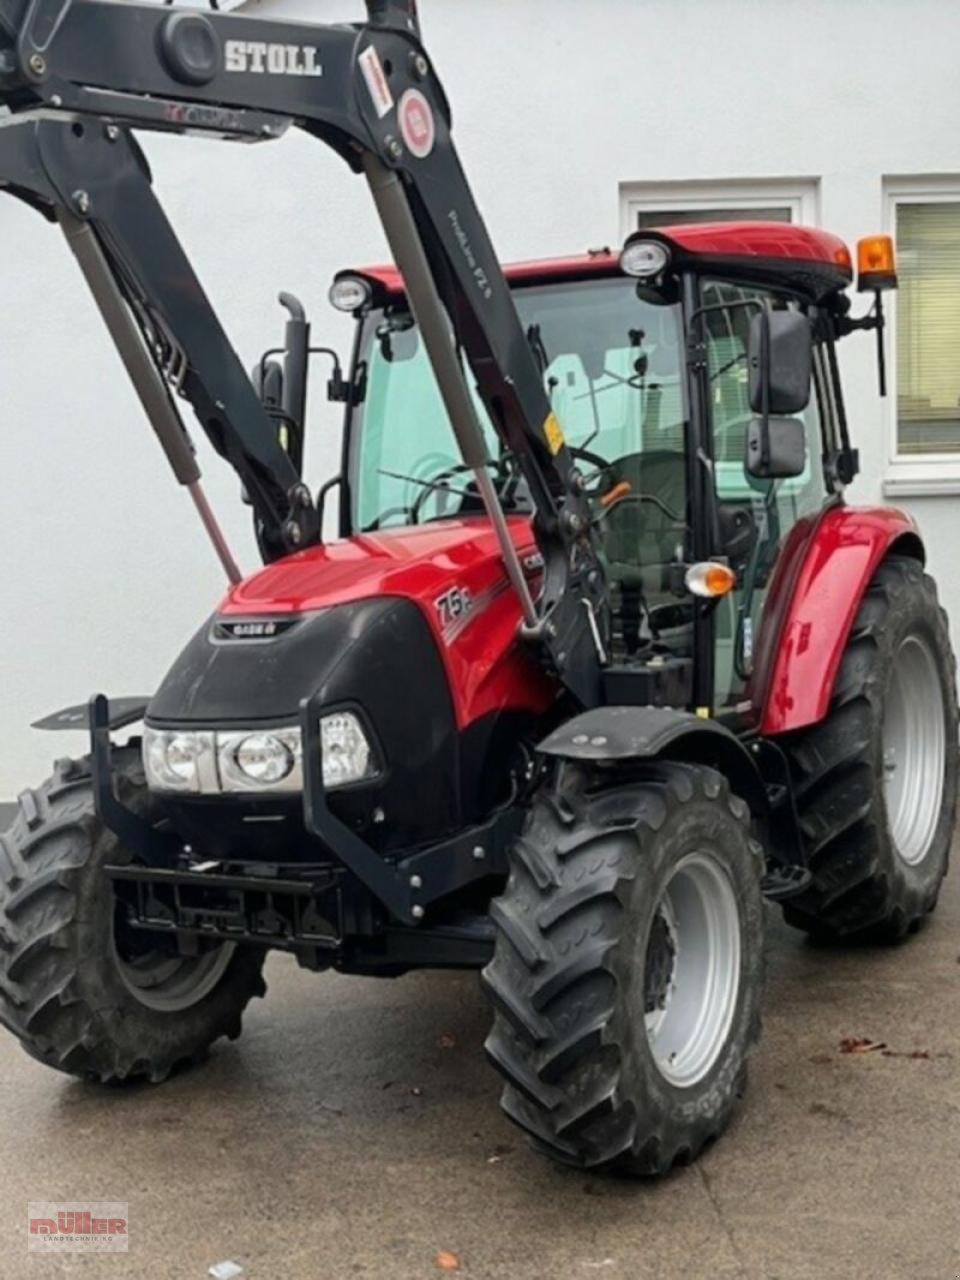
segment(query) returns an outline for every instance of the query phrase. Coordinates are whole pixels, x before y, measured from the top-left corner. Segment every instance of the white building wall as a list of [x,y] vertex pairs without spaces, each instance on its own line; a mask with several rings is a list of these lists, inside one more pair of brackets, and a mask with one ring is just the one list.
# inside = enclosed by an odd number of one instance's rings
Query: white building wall
[[[739,178],[814,180],[821,223],[851,241],[884,226],[883,175],[960,173],[960,7],[937,0],[803,0],[421,0],[425,39],[452,96],[458,145],[498,249],[506,259],[570,252],[620,241],[622,183]],[[0,636],[0,799],[44,775],[51,757],[71,750],[71,743],[30,732],[29,720],[101,688],[115,693],[148,692],[221,595],[221,576],[185,497],[173,484],[58,233],[9,198],[0,202],[3,304],[0,308],[0,539],[4,610]],[[236,344],[249,363],[281,334],[277,289],[300,292],[314,317],[316,338],[345,348],[350,328],[324,302],[335,269],[384,258],[384,244],[363,186],[332,153],[298,136],[253,150],[178,138],[146,138],[157,188]],[[879,500],[890,452],[870,336],[855,336],[843,352],[849,411],[865,469],[851,497]],[[942,497],[901,500],[917,512],[955,624],[960,626],[960,582],[953,566],[960,533],[960,499]],[[209,452],[198,428],[209,492],[247,569],[257,563],[235,476]],[[337,460],[338,416],[316,398],[311,438],[315,475],[330,474]],[[272,9],[331,21],[358,17],[360,1],[283,0]]]

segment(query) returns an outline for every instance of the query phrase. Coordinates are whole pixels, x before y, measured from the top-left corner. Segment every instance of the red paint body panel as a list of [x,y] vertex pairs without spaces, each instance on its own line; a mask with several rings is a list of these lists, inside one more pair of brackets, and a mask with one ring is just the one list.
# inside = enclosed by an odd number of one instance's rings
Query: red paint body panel
[[[852,278],[851,256],[845,243],[837,236],[819,229],[778,222],[744,221],[670,225],[654,228],[690,254],[727,258],[734,257],[823,262],[846,269]],[[561,280],[620,275],[619,255],[605,251],[592,254],[506,264],[503,269],[508,282],[517,285],[533,285]],[[374,280],[390,293],[398,295],[404,291],[402,277],[394,265],[358,268],[356,273]]]
[[[819,722],[826,715],[840,663],[857,610],[870,579],[895,542],[906,535],[920,541],[916,524],[909,515],[892,508],[856,508],[838,506],[828,509],[813,526],[795,528],[799,539],[806,535],[806,547],[797,544],[801,559],[797,570],[791,571],[788,562],[768,597],[768,619],[775,627],[776,635],[767,637],[767,647],[773,655],[760,729],[768,737]],[[786,593],[785,608],[778,608],[777,596]],[[791,559],[789,540],[784,552],[785,563]]]
[[[515,709],[543,715],[555,702],[558,691],[518,640],[519,604],[508,584],[494,534],[485,520],[477,519],[363,535],[298,553],[264,568],[231,590],[220,606],[220,614],[246,617],[309,612],[370,597],[397,596],[413,600],[422,610],[443,657],[460,729],[491,713]],[[758,650],[757,684],[763,709],[759,731],[770,737],[818,722],[826,714],[840,662],[861,598],[876,568],[897,540],[908,535],[920,543],[914,520],[896,509],[835,507],[798,524],[788,537],[769,590]],[[444,635],[436,601],[453,587],[468,591],[476,607],[458,633]],[[529,522],[516,518],[509,521],[516,545],[523,556],[537,553]]]
[[[521,617],[518,599],[510,588],[494,533],[485,519],[474,519],[363,535],[296,553],[261,570],[229,591],[219,610],[222,615],[249,616],[310,612],[366,598],[395,596],[410,599],[422,609],[444,659],[459,728],[464,728],[485,715],[501,710],[522,710],[541,715],[556,701],[557,687],[546,677],[516,636]],[[436,601],[453,588],[469,592],[475,608],[458,634],[444,634]],[[522,555],[536,555],[537,549],[528,520],[515,518],[509,521],[514,540]]]
[[744,221],[724,223],[705,223],[659,228],[660,232],[691,254],[711,257],[776,259],[819,262],[846,269],[852,280],[852,259],[848,248],[843,240],[831,233],[820,229],[781,222]]

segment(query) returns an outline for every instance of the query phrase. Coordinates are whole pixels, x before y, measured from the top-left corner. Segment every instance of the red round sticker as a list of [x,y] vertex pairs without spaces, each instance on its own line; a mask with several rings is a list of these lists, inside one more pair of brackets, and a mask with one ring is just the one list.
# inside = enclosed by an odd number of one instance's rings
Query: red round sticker
[[405,143],[412,155],[419,159],[426,159],[433,150],[436,138],[436,127],[433,111],[425,96],[419,90],[410,89],[405,92],[400,101],[398,114],[400,130]]

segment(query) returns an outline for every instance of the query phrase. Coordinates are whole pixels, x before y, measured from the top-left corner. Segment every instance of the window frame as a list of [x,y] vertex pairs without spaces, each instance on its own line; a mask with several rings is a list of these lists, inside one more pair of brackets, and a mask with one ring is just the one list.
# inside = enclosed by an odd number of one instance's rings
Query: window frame
[[[367,393],[361,401],[353,401],[346,406],[341,454],[342,470],[338,481],[341,491],[339,537],[347,537],[374,531],[365,528],[360,519],[363,496],[363,472],[364,450],[369,438],[368,410],[372,363],[371,356],[376,339],[375,335],[388,310],[398,308],[409,313],[409,305],[403,305],[400,299],[392,298],[368,307],[358,314],[352,355],[350,381],[352,386],[364,385]],[[626,297],[635,288],[636,282],[618,273],[605,273],[598,278],[578,277],[570,280],[556,279],[532,280],[514,285],[511,290],[516,303],[526,294],[563,289],[567,291],[599,287],[624,290]],[[687,425],[690,417],[689,383],[683,345],[687,323],[679,301],[665,309],[676,312],[677,323],[678,359],[677,377],[683,421],[679,428],[685,449]],[[474,377],[467,361],[467,378],[473,383]],[[392,525],[381,531],[401,529],[408,526]],[[502,446],[504,442],[497,431],[496,435]]]
[[[762,292],[770,297],[797,304],[813,323],[814,351],[811,374],[812,397],[816,399],[820,447],[819,457],[810,459],[811,469],[816,467],[823,490],[820,513],[837,500],[827,465],[828,455],[841,435],[843,416],[842,390],[829,354],[834,342],[833,334],[822,325],[820,309],[793,289],[738,279],[734,270],[719,276],[708,271],[701,271],[691,278],[696,279],[696,307],[704,306],[704,285],[711,283],[726,283]],[[698,610],[695,620],[694,647],[694,675],[697,704],[710,707],[713,715],[719,722],[737,731],[755,727],[762,709],[753,699],[756,693],[753,673],[746,681],[739,700],[722,707],[717,705],[717,679],[718,611],[712,610],[702,615]],[[712,533],[708,556],[722,555],[724,548],[713,540],[719,528],[718,514],[721,498],[718,489],[715,450],[717,423],[708,384],[708,366],[706,362],[690,369],[691,385],[696,379],[699,389],[700,423],[694,423],[694,450],[709,458],[709,480],[705,479],[703,491],[691,490],[701,500],[705,525]],[[695,506],[691,515],[696,528],[698,516]],[[785,537],[781,542],[778,558],[782,554]]]
[[637,214],[654,212],[679,213],[716,210],[720,219],[724,209],[756,208],[758,215],[772,205],[787,206],[791,211],[791,223],[819,225],[820,179],[809,177],[743,180],[715,179],[693,181],[627,182],[620,184],[621,239],[637,230]]
[[[882,489],[884,496],[943,496],[960,495],[960,451],[923,454],[902,453],[899,448],[898,375],[897,361],[898,311],[897,291],[890,291],[884,298],[887,326],[886,341],[888,394],[883,406],[883,429],[887,452]],[[885,177],[883,184],[884,230],[896,240],[898,207],[902,204],[927,204],[960,203],[960,175],[908,175]]]

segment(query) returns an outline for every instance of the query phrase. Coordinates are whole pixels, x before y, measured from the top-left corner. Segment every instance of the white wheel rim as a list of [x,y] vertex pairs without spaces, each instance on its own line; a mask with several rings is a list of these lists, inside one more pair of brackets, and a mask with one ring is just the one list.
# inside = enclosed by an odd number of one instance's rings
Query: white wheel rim
[[168,1013],[181,1013],[196,1005],[212,992],[224,975],[236,950],[235,943],[222,943],[195,957],[170,956],[157,951],[149,952],[130,960],[120,957],[114,934],[113,945],[114,959],[118,973],[124,985],[139,1003],[155,1012]]
[[925,639],[915,634],[904,639],[895,658],[884,713],[882,735],[885,801],[891,837],[898,856],[909,866],[919,865],[930,851],[940,815],[946,763],[946,743],[943,688],[933,652]]
[[704,1078],[716,1063],[728,1039],[739,995],[741,959],[741,924],[736,895],[727,869],[713,855],[696,851],[676,866],[657,903],[644,949],[643,1016],[648,1043],[659,1072],[675,1087],[689,1088]]

